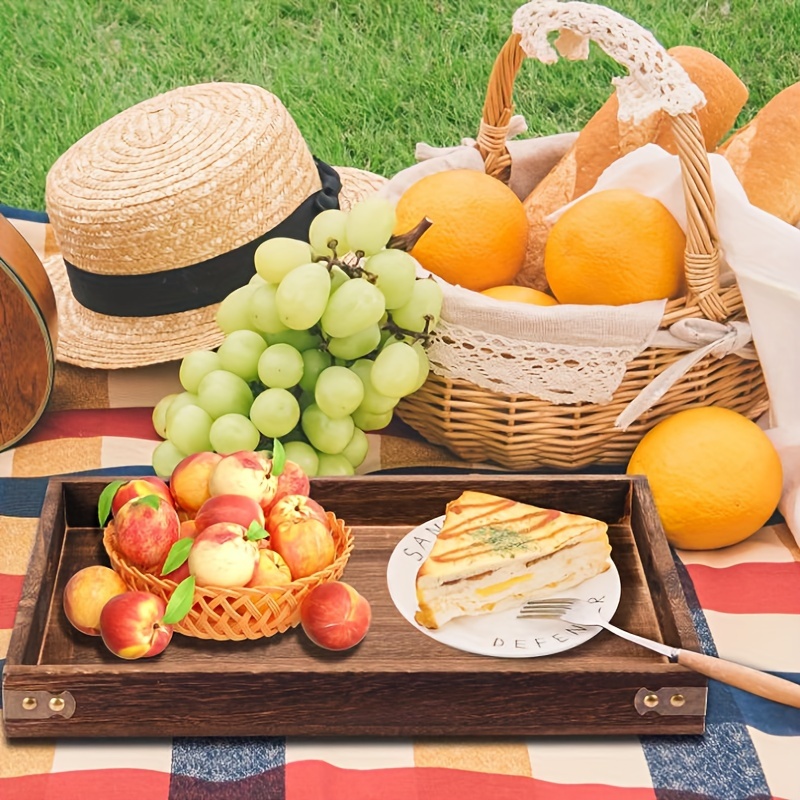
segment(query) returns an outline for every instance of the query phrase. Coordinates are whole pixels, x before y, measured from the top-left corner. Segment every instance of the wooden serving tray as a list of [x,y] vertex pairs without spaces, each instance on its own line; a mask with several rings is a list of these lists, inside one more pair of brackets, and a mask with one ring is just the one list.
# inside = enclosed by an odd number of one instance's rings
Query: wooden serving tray
[[631,476],[566,476],[562,477],[465,475],[459,476],[385,476],[314,479],[311,495],[354,528],[355,548],[342,578],[355,586],[372,603],[373,623],[363,643],[349,651],[334,653],[314,647],[299,628],[255,642],[217,642],[176,635],[166,651],[156,658],[127,662],[112,656],[98,638],[82,635],[69,625],[62,610],[62,589],[73,572],[92,563],[107,563],[97,522],[97,500],[110,478],[55,479],[50,482],[6,662],[3,681],[4,722],[7,737],[254,735],[481,736],[696,734],[704,731],[707,679],[605,631],[579,647],[556,655],[526,658],[496,658],[465,653],[442,644],[419,632],[400,615],[390,598],[386,576],[387,562],[397,542],[414,527],[444,513],[445,504],[466,489],[477,489],[529,503],[596,517],[608,522],[613,557],[621,577],[622,599],[613,622],[631,631],[681,648],[700,649],[681,585],[645,479]]

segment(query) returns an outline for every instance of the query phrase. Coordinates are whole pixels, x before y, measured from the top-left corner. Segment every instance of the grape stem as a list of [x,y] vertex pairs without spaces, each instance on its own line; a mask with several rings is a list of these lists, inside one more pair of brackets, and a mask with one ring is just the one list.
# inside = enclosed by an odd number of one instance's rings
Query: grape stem
[[434,320],[433,315],[424,315],[425,324],[422,332],[414,331],[403,328],[396,324],[393,320],[390,312],[387,315],[387,321],[381,329],[390,331],[392,335],[399,339],[407,337],[411,338],[415,341],[421,341],[424,347],[428,345],[431,336],[430,327]]
[[410,252],[425,232],[433,225],[433,221],[426,217],[421,220],[419,224],[409,231],[391,237],[386,245],[387,249],[396,249]]

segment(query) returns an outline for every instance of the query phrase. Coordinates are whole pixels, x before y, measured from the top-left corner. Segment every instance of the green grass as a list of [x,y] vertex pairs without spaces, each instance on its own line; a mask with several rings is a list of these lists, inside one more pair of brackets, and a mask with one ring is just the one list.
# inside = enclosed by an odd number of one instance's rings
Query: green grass
[[[476,132],[491,64],[511,30],[511,15],[520,2],[497,0],[214,0],[0,0],[0,51],[4,56],[0,87],[0,203],[43,210],[45,176],[52,163],[72,143],[112,115],[150,96],[182,85],[208,81],[237,81],[262,85],[284,100],[314,153],[331,163],[363,167],[388,175],[412,163],[415,142],[448,145]],[[800,0],[617,0],[608,4],[653,31],[663,45],[690,44],[706,48],[725,60],[747,84],[752,94],[737,124],[743,124],[776,92],[800,79]],[[531,135],[579,128],[610,93],[610,77],[622,71],[608,59],[595,53],[590,64],[561,61],[550,67],[531,61],[524,63],[514,89],[517,110],[527,118]]]

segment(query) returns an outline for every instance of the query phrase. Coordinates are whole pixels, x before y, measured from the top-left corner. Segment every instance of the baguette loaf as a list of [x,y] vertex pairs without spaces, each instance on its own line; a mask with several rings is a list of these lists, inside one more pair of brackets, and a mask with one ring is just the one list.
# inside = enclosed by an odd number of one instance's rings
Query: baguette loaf
[[800,220],[800,81],[781,91],[762,107],[749,123],[731,136],[719,149],[733,169],[752,204],[780,218],[791,225],[797,225]]
[[[580,131],[573,145],[524,201],[529,225],[526,259],[514,283],[546,291],[548,287],[543,268],[544,249],[549,229],[545,217],[592,188],[603,171],[617,159],[648,143],[656,143],[672,153],[677,152],[671,124],[665,112],[654,113],[638,124],[617,119],[618,101],[615,92]],[[705,95],[707,102],[697,113],[702,128],[707,150],[712,151],[734,123],[748,96],[747,88],[726,64],[712,54],[697,47],[677,46],[668,51],[683,67],[691,79]]]

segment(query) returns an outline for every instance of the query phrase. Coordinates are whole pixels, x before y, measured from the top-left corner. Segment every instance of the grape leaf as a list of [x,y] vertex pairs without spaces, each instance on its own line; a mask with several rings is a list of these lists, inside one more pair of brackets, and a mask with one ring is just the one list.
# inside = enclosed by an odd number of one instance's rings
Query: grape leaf
[[193,602],[195,586],[195,576],[190,576],[184,580],[178,585],[170,598],[161,622],[166,625],[172,625],[182,620],[187,615],[191,608]]
[[98,516],[100,527],[104,526],[111,512],[112,503],[117,491],[126,482],[122,480],[115,480],[108,484],[101,492],[98,502]]
[[285,450],[280,439],[275,438],[273,442],[272,454],[272,474],[278,476],[283,472],[286,460]]
[[246,538],[250,541],[256,541],[265,538],[269,535],[265,528],[256,521],[253,521],[250,525],[246,533]]
[[167,574],[178,568],[188,559],[191,548],[194,542],[193,538],[187,536],[177,540],[172,546],[164,563],[161,573],[162,576]]

